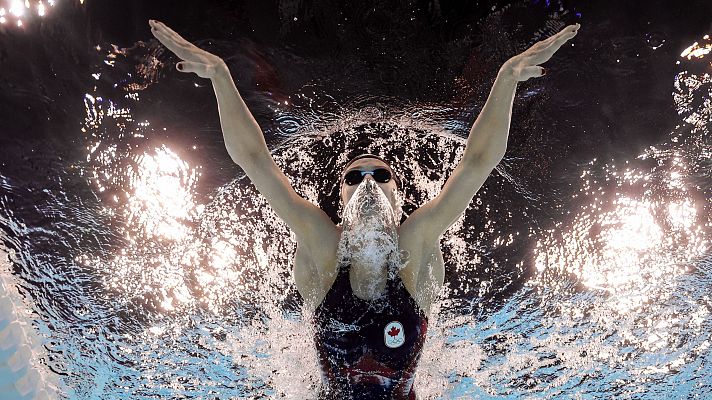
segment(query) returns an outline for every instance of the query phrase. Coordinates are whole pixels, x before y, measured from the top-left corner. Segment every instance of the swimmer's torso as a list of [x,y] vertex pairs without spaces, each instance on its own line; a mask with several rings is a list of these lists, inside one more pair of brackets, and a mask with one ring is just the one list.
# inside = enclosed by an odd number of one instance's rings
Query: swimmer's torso
[[314,340],[320,363],[323,380],[319,399],[324,400],[338,399],[342,400],[415,399],[413,384],[416,368],[426,336],[430,305],[442,285],[443,276],[442,257],[438,244],[426,246],[422,236],[423,232],[408,228],[408,221],[399,226],[390,205],[380,189],[368,179],[354,194],[344,210],[343,225],[335,227],[315,227],[310,238],[298,238],[294,278],[300,293],[305,300],[304,307],[313,310]]
[[426,336],[428,321],[426,314],[417,304],[397,276],[387,280],[385,289],[381,296],[375,299],[363,300],[353,293],[349,276],[351,263],[345,263],[340,266],[335,282],[314,312],[315,343],[321,367],[323,382],[320,399],[373,399],[414,399],[413,382],[416,368]]

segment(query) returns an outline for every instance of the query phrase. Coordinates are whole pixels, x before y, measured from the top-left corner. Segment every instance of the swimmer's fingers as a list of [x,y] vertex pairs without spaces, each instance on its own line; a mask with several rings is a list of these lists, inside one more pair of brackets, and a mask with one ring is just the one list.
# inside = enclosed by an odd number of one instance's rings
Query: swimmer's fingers
[[576,35],[581,24],[574,24],[576,25],[571,25],[565,28],[560,32],[547,39],[537,43],[525,52],[524,54],[529,60],[530,64],[536,65],[541,64],[549,60],[553,55],[557,51],[569,40],[576,36]]
[[181,37],[176,33],[172,31],[166,31],[167,27],[163,26],[157,22],[153,22],[151,31],[156,38],[172,52],[182,59],[192,61],[199,61],[198,52],[194,51],[197,47],[191,44]]
[[576,35],[581,24],[575,24],[567,27],[558,33],[549,38],[537,43],[522,53],[511,58],[503,65],[501,70],[502,76],[519,81],[525,81],[533,77],[539,77],[545,75],[545,69],[537,65],[548,61],[561,46]]
[[212,64],[201,63],[197,62],[182,61],[176,64],[177,69],[182,72],[190,72],[195,73],[201,77],[206,78],[210,78],[216,75],[217,71],[217,67]]
[[500,71],[500,76],[505,77],[505,79],[513,79],[516,81],[525,81],[531,78],[543,76],[545,73],[545,68],[536,65],[532,66],[530,62],[525,58],[520,55],[512,58],[503,65]]
[[553,42],[561,39],[561,37],[573,31],[577,31],[581,24],[576,24],[570,25],[566,27],[559,32],[553,35],[548,38],[535,43],[532,48],[542,47],[541,48],[549,46]]
[[151,33],[165,46],[176,55],[184,60],[193,61],[202,61],[201,58],[205,52],[196,46],[184,39],[179,35],[160,23],[154,23],[151,29]]
[[543,76],[545,73],[545,68],[538,66],[530,66],[532,67],[527,67],[515,69],[514,75],[516,80],[521,81],[525,81],[531,78]]
[[175,66],[179,71],[186,72],[193,72],[204,78],[212,78],[218,69],[223,63],[222,59],[206,51],[201,49],[187,41],[174,31],[158,21],[149,20],[152,32],[157,39],[180,58],[185,61],[179,63]]
[[163,23],[159,21],[155,20],[149,20],[149,23],[152,28],[162,33],[171,38],[175,41],[182,44],[187,45],[191,44],[183,38],[179,34]]
[[183,38],[174,31],[158,21],[150,21],[152,32],[157,39],[180,58],[189,61],[217,61],[212,59],[219,59],[218,57],[194,45]]
[[193,44],[186,40],[176,32],[161,22],[153,20],[149,20],[149,24],[151,25],[152,33],[157,34],[168,40],[167,41],[175,46],[182,48],[190,48],[195,47]]

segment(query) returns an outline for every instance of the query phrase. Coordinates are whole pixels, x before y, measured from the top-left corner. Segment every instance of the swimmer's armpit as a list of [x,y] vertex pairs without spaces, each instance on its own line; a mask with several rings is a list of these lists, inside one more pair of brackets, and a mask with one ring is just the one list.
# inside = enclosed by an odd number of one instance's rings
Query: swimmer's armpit
[[416,231],[424,248],[438,242],[443,233],[457,220],[468,207],[474,196],[483,184],[496,164],[481,160],[476,160],[468,163],[463,160],[456,167],[446,182],[441,192],[434,198],[416,210],[402,225],[401,231]]

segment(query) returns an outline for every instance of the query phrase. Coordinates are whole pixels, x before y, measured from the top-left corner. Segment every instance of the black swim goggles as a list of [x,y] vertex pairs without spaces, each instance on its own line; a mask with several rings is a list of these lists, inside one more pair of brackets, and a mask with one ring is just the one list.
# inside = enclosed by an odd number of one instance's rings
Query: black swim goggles
[[370,171],[352,170],[345,174],[344,178],[344,182],[349,186],[356,185],[362,182],[365,175],[369,174],[373,177],[376,182],[382,183],[386,183],[390,181],[392,177],[391,173],[388,169],[384,168],[378,168]]

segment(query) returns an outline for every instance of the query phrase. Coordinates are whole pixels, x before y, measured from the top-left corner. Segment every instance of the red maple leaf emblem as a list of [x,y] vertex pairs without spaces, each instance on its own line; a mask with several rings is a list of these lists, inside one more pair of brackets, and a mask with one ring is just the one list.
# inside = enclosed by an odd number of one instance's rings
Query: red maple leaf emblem
[[400,329],[399,329],[394,326],[389,330],[388,335],[394,337],[398,335],[400,331]]

